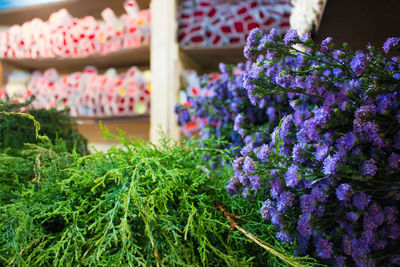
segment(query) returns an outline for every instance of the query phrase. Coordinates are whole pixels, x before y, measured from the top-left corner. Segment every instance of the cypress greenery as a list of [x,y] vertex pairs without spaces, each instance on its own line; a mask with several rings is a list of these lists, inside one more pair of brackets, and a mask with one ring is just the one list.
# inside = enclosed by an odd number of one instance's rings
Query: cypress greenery
[[[26,113],[34,117],[40,125],[40,134],[46,136],[52,140],[59,138],[63,139],[69,151],[76,150],[80,155],[88,155],[87,141],[77,130],[73,119],[66,110],[58,111],[55,109],[29,109],[29,104],[34,100],[32,99],[24,103],[14,103],[9,99],[0,102],[0,111],[3,115],[7,113],[11,114],[22,110]],[[31,118],[27,116],[0,116],[0,150],[7,149],[8,154],[17,154],[22,148],[24,143],[36,143],[37,139],[35,134],[34,125]]]
[[21,153],[24,143],[35,143],[39,141],[38,132],[40,128],[40,134],[48,137],[53,143],[58,139],[62,138],[65,149],[71,152],[75,150],[82,155],[88,154],[87,141],[76,129],[73,119],[66,111],[59,111],[52,109],[29,110],[28,106],[32,100],[25,103],[13,103],[8,98],[5,102],[0,101],[0,205],[11,201],[16,197],[23,186],[34,177],[33,166],[33,162],[27,159],[25,154]]
[[[33,167],[35,178],[28,188],[14,202],[0,207],[0,265],[29,266],[222,266],[287,266],[312,266],[315,262],[308,258],[294,258],[291,245],[281,246],[270,234],[273,229],[258,217],[260,202],[257,198],[243,200],[239,198],[234,200],[227,194],[224,185],[232,174],[231,168],[225,166],[211,170],[204,159],[205,154],[213,161],[220,159],[228,162],[228,153],[212,148],[211,142],[215,145],[216,141],[203,141],[210,144],[200,146],[194,141],[186,142],[180,146],[167,141],[158,146],[134,140],[129,140],[123,135],[116,137],[105,131],[106,136],[119,138],[124,148],[112,148],[106,153],[97,153],[83,157],[74,152],[69,153],[61,141],[53,145],[50,141],[25,147],[24,154]],[[240,232],[231,230],[231,225],[225,214],[218,210],[218,206],[241,217],[234,220],[249,232],[257,236],[275,252],[283,261],[264,250]]]

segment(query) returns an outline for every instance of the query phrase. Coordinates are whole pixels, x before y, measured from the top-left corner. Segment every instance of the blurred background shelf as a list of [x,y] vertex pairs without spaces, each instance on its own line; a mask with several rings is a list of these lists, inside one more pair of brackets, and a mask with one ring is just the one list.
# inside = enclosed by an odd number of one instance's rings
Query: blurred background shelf
[[125,132],[126,136],[147,141],[149,141],[150,117],[145,115],[141,116],[123,117],[110,117],[102,119],[94,119],[83,120],[83,118],[76,118],[78,131],[84,135],[88,139],[89,143],[89,148],[92,152],[94,147],[99,151],[105,151],[112,146],[116,145],[120,145],[120,142],[114,139],[105,139],[100,128],[99,123],[100,120],[102,121],[102,126],[108,128],[111,134],[119,136],[118,128],[119,129]]
[[[0,11],[0,25],[4,25],[21,24],[34,18],[39,18],[43,20],[47,20],[52,12],[55,12],[63,8],[67,9],[72,16],[80,18],[91,15],[99,20],[101,11],[107,7],[111,8],[117,15],[121,15],[124,11],[123,4],[125,0],[65,0],[51,3],[30,6],[10,9]],[[136,0],[141,9],[145,9],[149,8],[150,0]]]
[[244,58],[243,53],[244,46],[236,46],[214,47],[204,47],[186,46],[180,47],[180,51],[188,57],[199,65],[201,72],[217,71],[219,63],[222,62],[229,64],[235,64],[241,62],[245,62],[246,59]]
[[[30,58],[1,58],[0,61],[1,82],[4,86],[6,80],[7,74],[15,70],[23,70],[28,72],[39,71],[43,71],[50,68],[55,68],[61,74],[67,74],[78,71],[83,71],[86,66],[95,66],[101,73],[109,68],[116,68],[118,72],[124,72],[134,65],[142,70],[150,69],[150,45],[139,47],[126,49],[102,55],[95,54],[83,57]],[[4,30],[15,24],[21,25],[25,22],[37,18],[44,20],[44,21],[49,19],[50,14],[64,8],[75,18],[83,18],[86,16],[91,16],[101,20],[101,12],[106,8],[111,8],[118,17],[126,12],[123,8],[125,0],[65,0],[50,3],[19,7],[5,10],[0,10],[0,24]],[[103,126],[107,127],[112,134],[118,135],[118,128],[125,132],[127,136],[145,140],[149,140],[150,114],[143,114],[141,115],[117,116],[102,117],[84,116],[75,118],[78,130],[81,133],[88,139],[90,148],[94,146],[97,150],[104,151],[114,144],[118,144],[118,141],[111,139],[105,140],[101,132],[99,122],[102,121]],[[141,10],[150,8],[150,0],[136,0]]]
[[94,124],[98,125],[99,121],[106,122],[114,121],[117,122],[132,122],[145,121],[149,121],[150,117],[150,114],[142,114],[140,115],[133,115],[113,116],[79,116],[75,117],[77,124]]
[[69,58],[65,57],[47,58],[2,58],[1,61],[11,65],[16,68],[21,69],[26,71],[45,70],[49,68],[56,68],[58,72],[69,73],[77,71],[82,71],[85,66],[94,66],[100,69],[111,68],[109,67],[119,68],[135,66],[142,67],[149,66],[150,60],[150,46],[144,46],[142,47],[125,49],[120,51],[110,53],[102,55],[97,54],[84,57],[73,57]]

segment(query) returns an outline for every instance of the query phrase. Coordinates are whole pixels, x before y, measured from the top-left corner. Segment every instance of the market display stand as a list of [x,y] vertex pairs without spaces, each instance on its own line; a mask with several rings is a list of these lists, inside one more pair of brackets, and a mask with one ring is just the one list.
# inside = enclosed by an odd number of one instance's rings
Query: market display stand
[[[6,59],[2,60],[3,71],[1,77],[5,78],[10,71],[15,68],[31,72],[37,70],[43,70],[54,66],[60,74],[81,70],[88,65],[96,66],[100,71],[113,67],[121,70],[131,66],[137,66],[142,69],[150,67],[152,75],[151,92],[151,105],[150,114],[144,116],[89,118],[77,118],[78,128],[89,140],[91,144],[102,145],[109,144],[111,140],[105,140],[100,133],[98,121],[102,120],[104,125],[111,129],[116,134],[116,127],[124,130],[127,135],[152,141],[156,143],[164,134],[176,140],[180,140],[180,133],[174,112],[174,107],[177,102],[178,92],[181,87],[181,79],[184,69],[194,69],[200,73],[204,73],[218,70],[218,64],[222,61],[226,63],[236,63],[244,60],[243,53],[243,46],[215,48],[179,47],[177,40],[177,29],[178,23],[177,18],[178,0],[138,0],[139,8],[151,8],[151,43],[149,47],[144,47],[124,50],[105,55],[95,55],[82,58],[32,59]],[[82,17],[86,15],[92,15],[97,17],[104,8],[109,7],[113,9],[118,16],[123,12],[123,0],[112,1],[100,0],[69,0],[55,3],[0,12],[0,25],[20,24],[35,17],[47,19],[50,13],[65,7],[74,17]]]
[[[132,66],[136,66],[141,69],[150,69],[150,45],[141,47],[126,49],[103,55],[91,55],[86,57],[64,58],[34,58],[30,59],[24,58],[10,58],[2,59],[0,66],[1,76],[1,84],[5,86],[7,74],[16,69],[31,72],[38,70],[41,71],[51,68],[55,68],[60,74],[68,74],[77,71],[82,71],[87,66],[95,66],[101,73],[110,68],[115,68],[119,71],[125,71]],[[46,20],[52,12],[55,12],[62,8],[66,8],[73,17],[83,17],[87,15],[92,15],[100,19],[100,13],[104,8],[109,7],[118,15],[123,14],[123,0],[110,1],[104,0],[70,0],[41,5],[9,10],[0,12],[0,24],[4,25],[21,24],[36,17]],[[89,140],[89,145],[94,146],[99,150],[105,150],[118,141],[109,139],[105,140],[100,130],[99,121],[114,134],[118,134],[118,129],[122,130],[129,136],[146,140],[149,140],[150,116],[148,113],[143,115],[100,117],[76,117],[78,130]],[[141,9],[149,8],[150,0],[137,0]]]
[[180,133],[174,112],[174,107],[178,100],[178,92],[181,88],[181,82],[182,74],[185,69],[192,69],[202,73],[213,71],[217,71],[219,62],[232,63],[236,63],[245,60],[243,56],[243,46],[213,48],[189,47],[180,47],[177,41],[177,37],[178,21],[177,20],[178,0],[151,0],[151,7],[152,20],[151,29],[151,63],[152,81],[150,121],[150,140],[156,141],[162,136],[162,132],[177,140],[180,140]]

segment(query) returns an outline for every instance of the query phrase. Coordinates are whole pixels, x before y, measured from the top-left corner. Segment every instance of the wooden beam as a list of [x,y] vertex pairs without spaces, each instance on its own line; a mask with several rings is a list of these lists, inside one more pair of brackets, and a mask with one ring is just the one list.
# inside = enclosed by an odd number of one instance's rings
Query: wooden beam
[[179,140],[179,130],[174,112],[174,107],[178,100],[179,80],[182,69],[182,65],[179,58],[179,49],[176,36],[177,28],[176,14],[177,12],[177,0],[152,0],[150,5],[152,16],[151,30],[152,34],[151,43],[151,67],[152,77],[150,129],[150,141],[157,143],[164,132],[167,136]]

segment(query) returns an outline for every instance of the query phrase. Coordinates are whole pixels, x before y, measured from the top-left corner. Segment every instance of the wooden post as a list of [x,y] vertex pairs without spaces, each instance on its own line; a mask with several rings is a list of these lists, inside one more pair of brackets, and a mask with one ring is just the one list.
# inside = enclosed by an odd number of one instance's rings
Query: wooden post
[[167,136],[179,140],[179,130],[174,112],[174,106],[178,99],[178,92],[180,84],[180,74],[182,71],[182,65],[179,59],[179,48],[176,35],[177,29],[177,21],[176,17],[177,11],[177,0],[152,0],[151,4],[151,11],[152,17],[151,30],[152,34],[151,39],[151,60],[150,64],[152,74],[150,122],[150,141],[157,143],[162,135],[162,130]]

